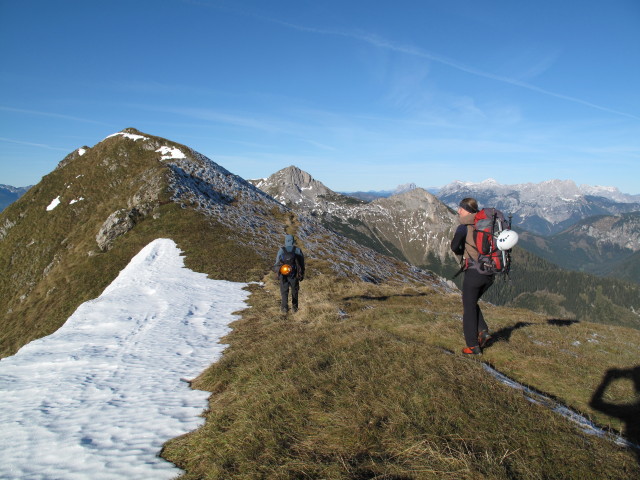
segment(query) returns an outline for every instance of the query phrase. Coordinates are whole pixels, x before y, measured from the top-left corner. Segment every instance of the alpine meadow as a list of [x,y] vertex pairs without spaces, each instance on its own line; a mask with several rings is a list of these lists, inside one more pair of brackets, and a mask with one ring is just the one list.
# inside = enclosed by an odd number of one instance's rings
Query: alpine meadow
[[[186,146],[127,127],[93,146],[73,150],[55,169],[0,213],[0,353],[8,360],[32,341],[55,334],[79,308],[101,296],[140,251],[158,239],[171,239],[184,255],[184,267],[209,279],[243,283],[248,299],[220,343],[227,346],[219,359],[192,378],[169,378],[177,386],[209,392],[199,428],[167,441],[156,454],[181,469],[181,479],[609,479],[634,478],[640,476],[640,365],[640,287],[631,280],[564,269],[542,254],[553,248],[528,238],[514,248],[511,278],[497,281],[481,305],[495,338],[482,356],[471,358],[461,356],[461,290],[451,279],[459,264],[447,246],[456,227],[454,211],[436,196],[421,188],[368,202],[333,191],[294,166],[263,179],[247,181]],[[300,287],[300,311],[283,315],[272,261],[286,234],[294,235],[306,258],[306,276]],[[118,307],[124,312],[145,306],[135,299]],[[107,327],[111,318],[103,317],[84,329]],[[79,450],[96,446],[85,436]],[[11,472],[0,466],[0,476],[11,478]],[[176,328],[188,319],[175,318]],[[132,466],[129,478],[138,478]]]

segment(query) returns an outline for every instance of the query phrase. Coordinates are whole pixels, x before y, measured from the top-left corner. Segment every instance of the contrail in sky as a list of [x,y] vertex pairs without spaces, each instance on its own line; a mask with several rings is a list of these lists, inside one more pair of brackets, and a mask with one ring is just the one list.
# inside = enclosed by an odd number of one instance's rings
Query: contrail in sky
[[61,151],[68,151],[68,149],[50,146],[50,145],[35,143],[16,140],[3,137],[0,137],[0,142],[5,142],[17,144],[22,145],[33,146],[52,150]]
[[185,3],[227,11],[265,21],[300,31],[324,35],[344,37],[367,43],[373,46],[430,60],[466,73],[504,83],[563,100],[579,104],[605,112],[634,119],[640,120],[638,116],[606,107],[578,98],[550,91],[522,81],[480,70],[445,57],[434,54],[417,47],[408,45],[402,45],[372,34],[351,31],[326,29],[300,25],[277,19],[254,12],[245,10],[240,10],[235,7],[216,5],[205,3],[201,0],[183,0]]
[[599,105],[574,97],[549,91],[528,83],[507,77],[497,75],[474,68],[444,57],[427,52],[417,47],[397,44],[375,35],[355,32],[322,29],[302,26],[277,20],[268,20],[296,30],[326,35],[340,36],[350,38],[367,43],[373,46],[397,52],[424,58],[450,67],[470,74],[516,86],[549,96],[572,102],[617,115],[640,120],[638,116]]
[[61,114],[39,111],[24,109],[8,107],[0,105],[0,111],[5,111],[18,113],[22,113],[32,115],[43,116],[75,121],[86,123],[91,123],[101,125],[112,126],[104,122],[98,121],[77,117]]

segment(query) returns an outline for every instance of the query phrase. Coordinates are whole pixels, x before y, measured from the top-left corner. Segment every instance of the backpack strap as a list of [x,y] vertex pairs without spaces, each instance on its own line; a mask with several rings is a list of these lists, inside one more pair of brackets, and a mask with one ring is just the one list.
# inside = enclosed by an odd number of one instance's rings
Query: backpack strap
[[460,268],[455,274],[452,278],[453,279],[454,279],[467,269],[468,265],[466,264],[468,263],[464,257],[462,257],[461,261]]

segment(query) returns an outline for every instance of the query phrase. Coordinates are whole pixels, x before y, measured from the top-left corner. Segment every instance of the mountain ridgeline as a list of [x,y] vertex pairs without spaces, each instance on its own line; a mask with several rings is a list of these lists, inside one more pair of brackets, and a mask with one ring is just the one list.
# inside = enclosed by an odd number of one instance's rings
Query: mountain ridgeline
[[[513,253],[513,267],[508,281],[498,281],[485,295],[485,300],[501,305],[522,307],[556,316],[640,328],[640,287],[625,280],[637,279],[636,269],[628,268],[639,248],[638,212],[611,216],[602,216],[581,221],[563,233],[548,237],[522,232],[522,240]],[[431,193],[419,188],[368,202],[335,192],[296,167],[290,166],[265,179],[249,181],[283,204],[317,218],[328,228],[382,253],[430,270],[446,278],[452,278],[459,267],[458,260],[448,247],[457,223],[457,215]],[[455,197],[451,186],[446,191],[450,205],[455,205],[463,197],[479,191],[465,186]],[[600,278],[583,272],[615,274],[618,278]],[[515,205],[501,201],[500,207],[511,207]],[[486,204],[493,205],[491,197],[486,197]]]
[[3,356],[13,353],[27,342],[54,332],[81,303],[98,296],[137,252],[153,239],[171,237],[185,253],[189,268],[207,272],[216,278],[239,281],[260,280],[271,264],[285,233],[295,233],[299,244],[308,254],[311,269],[372,282],[380,282],[392,279],[421,281],[449,288],[434,275],[373,251],[346,237],[338,236],[318,223],[312,216],[296,213],[249,183],[186,146],[129,129],[105,138],[93,148],[83,147],[65,157],[57,168],[0,214],[0,313],[2,320],[0,352]]

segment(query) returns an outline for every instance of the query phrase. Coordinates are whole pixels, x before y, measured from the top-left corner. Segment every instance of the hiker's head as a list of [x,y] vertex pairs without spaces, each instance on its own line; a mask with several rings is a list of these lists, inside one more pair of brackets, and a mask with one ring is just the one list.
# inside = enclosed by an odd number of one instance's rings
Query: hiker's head
[[292,235],[285,235],[285,246],[293,246],[295,242],[294,236]]
[[461,215],[475,214],[479,211],[478,206],[478,201],[474,198],[468,197],[460,201],[458,210],[458,214]]

